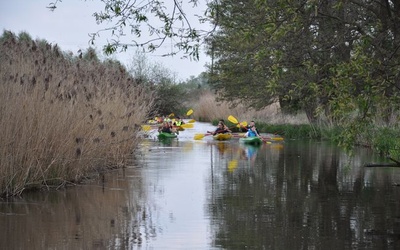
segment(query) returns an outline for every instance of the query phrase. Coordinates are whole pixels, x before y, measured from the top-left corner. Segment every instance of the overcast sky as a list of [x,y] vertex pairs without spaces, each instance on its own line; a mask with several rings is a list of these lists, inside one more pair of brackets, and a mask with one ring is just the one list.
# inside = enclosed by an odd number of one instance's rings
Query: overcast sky
[[[98,31],[101,27],[97,25],[92,14],[102,10],[104,5],[98,0],[64,0],[58,4],[58,8],[53,12],[46,8],[53,0],[0,0],[0,29],[2,34],[4,30],[9,30],[17,35],[22,31],[27,32],[34,39],[43,39],[53,44],[57,44],[64,51],[72,51],[76,56],[79,49],[85,50],[90,46],[88,34]],[[161,50],[147,55],[148,61],[160,63],[165,67],[176,73],[178,78],[184,80],[192,76],[197,76],[202,72],[206,71],[205,64],[210,61],[204,54],[200,56],[200,61],[192,61],[189,59],[181,59],[181,55],[170,57],[161,57],[162,54],[168,52],[168,47],[171,44],[166,43]],[[127,66],[132,65],[132,59],[136,49],[132,48],[126,52],[113,55],[112,58],[120,61]],[[108,34],[104,33],[96,41],[95,48],[101,53],[102,46],[111,38]]]

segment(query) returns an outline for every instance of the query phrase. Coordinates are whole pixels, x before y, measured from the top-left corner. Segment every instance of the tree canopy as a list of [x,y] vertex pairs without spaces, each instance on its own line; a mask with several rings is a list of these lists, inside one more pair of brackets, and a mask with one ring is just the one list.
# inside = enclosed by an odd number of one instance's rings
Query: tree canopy
[[[274,0],[250,0],[246,1],[224,0],[206,0],[207,8],[204,15],[197,17],[200,22],[208,22],[210,29],[205,31],[198,30],[191,25],[190,19],[184,9],[184,3],[196,6],[200,0],[174,1],[170,4],[153,0],[141,2],[126,0],[115,1],[103,0],[105,7],[104,12],[94,14],[97,22],[111,22],[110,30],[115,40],[106,46],[105,51],[112,54],[118,48],[125,49],[129,46],[138,46],[150,51],[156,50],[165,39],[171,39],[178,51],[183,51],[186,55],[197,58],[198,50],[202,43],[206,43],[208,55],[212,58],[209,73],[210,84],[220,95],[221,99],[236,103],[241,102],[255,108],[261,108],[278,101],[284,112],[305,112],[311,123],[333,124],[345,128],[344,137],[349,142],[353,142],[370,127],[398,125],[400,98],[400,0],[383,0],[371,1],[349,0],[300,0],[296,1]],[[142,43],[136,41],[145,31],[154,38]],[[129,30],[132,39],[130,44],[121,43],[119,39],[126,34]],[[94,40],[98,33],[93,33]]]
[[214,59],[213,84],[227,100],[241,99],[256,107],[269,105],[271,101],[279,101],[283,109],[296,111],[301,110],[306,112],[311,122],[319,115],[323,113],[330,121],[339,121],[355,110],[360,110],[359,115],[365,118],[368,113],[375,111],[384,116],[391,114],[390,110],[397,107],[400,87],[399,76],[399,17],[400,1],[285,1],[266,1],[258,0],[246,1],[220,0],[210,5],[215,11],[211,19],[219,28],[208,41],[209,53]]
[[344,127],[342,142],[349,145],[358,140],[360,136],[371,136],[371,126],[398,126],[400,98],[400,49],[400,1],[381,0],[377,1],[340,0],[324,1],[280,1],[253,0],[247,1],[222,0],[213,2],[210,6],[213,10],[210,20],[217,26],[216,32],[207,40],[209,54],[213,58],[212,85],[219,90],[225,100],[239,100],[255,107],[262,107],[278,101],[285,112],[305,111],[311,123],[322,122]]

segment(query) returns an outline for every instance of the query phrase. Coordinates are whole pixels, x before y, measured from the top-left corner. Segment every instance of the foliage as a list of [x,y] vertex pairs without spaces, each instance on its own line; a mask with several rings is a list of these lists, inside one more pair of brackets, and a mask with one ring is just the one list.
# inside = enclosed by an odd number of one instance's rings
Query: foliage
[[210,8],[214,10],[209,17],[218,29],[208,40],[208,52],[214,60],[211,81],[212,86],[218,90],[224,100],[245,102],[254,107],[262,107],[270,104],[271,100],[279,101],[283,110],[292,112],[305,111],[310,122],[314,124],[318,122],[341,127],[340,142],[346,149],[362,142],[363,135],[371,125],[391,126],[398,122],[400,99],[399,63],[400,57],[398,24],[400,16],[395,13],[400,7],[399,1],[391,2],[387,1],[383,4],[371,1],[359,3],[351,1],[298,1],[294,2],[257,0],[241,2],[230,0],[221,0],[210,3]]
[[[199,46],[203,40],[207,45],[207,52],[211,59],[209,83],[220,95],[220,100],[227,100],[234,106],[240,104],[259,109],[278,102],[283,111],[289,113],[305,112],[311,123],[341,127],[342,134],[338,138],[346,149],[358,143],[369,126],[391,126],[398,123],[400,100],[400,70],[398,66],[400,58],[399,41],[400,33],[398,12],[400,5],[400,1],[349,1],[337,0],[331,1],[317,0],[309,1],[253,0],[245,1],[223,0],[208,1],[206,15],[197,19],[211,24],[210,31],[204,33],[192,27],[183,7],[183,2],[174,1],[169,8],[164,2],[152,0],[145,2],[116,1],[106,0],[104,12],[94,14],[98,23],[107,22],[113,23],[108,30],[117,38],[105,48],[110,53],[120,48],[125,49],[129,46],[138,46],[147,51],[152,51],[159,47],[166,39],[170,39],[179,51],[183,51],[189,56],[197,58]],[[156,39],[138,43],[138,39],[147,30]],[[120,41],[127,29],[134,38],[127,44]],[[190,0],[186,1],[196,6],[197,0]],[[100,33],[93,33],[93,40]],[[51,7],[57,5],[57,0]]]
[[[174,49],[167,55],[174,55],[183,51],[185,55],[197,60],[199,56],[199,51],[201,38],[209,33],[194,26],[192,18],[187,16],[185,10],[197,8],[199,0],[188,0],[184,2],[179,1],[163,2],[155,0],[143,1],[139,1],[121,0],[117,1],[109,0],[102,0],[101,3],[104,4],[104,10],[93,14],[97,24],[107,24],[106,28],[97,31],[90,34],[91,38],[91,43],[94,44],[97,38],[104,33],[112,37],[104,47],[105,54],[111,54],[119,50],[125,51],[128,47],[136,47],[148,52],[152,52],[161,47],[167,41],[173,43]],[[47,7],[53,11],[61,4],[62,0],[56,0]],[[198,22],[203,22],[203,18],[199,18]]]
[[394,158],[400,159],[400,131],[390,128],[383,128],[381,129],[373,129],[370,132],[372,140],[372,143],[376,151],[380,152],[382,154],[386,154]]
[[190,107],[192,100],[198,96],[203,90],[208,88],[206,75],[204,73],[198,77],[189,79],[185,82],[177,82],[176,79],[175,74],[161,64],[150,62],[144,53],[138,51],[133,58],[129,70],[136,82],[150,90],[155,91],[154,104],[152,112],[153,115],[168,115],[172,113],[184,115]]
[[321,139],[321,131],[320,129],[316,129],[312,126],[308,124],[301,124],[297,125],[291,124],[271,124],[260,122],[256,122],[257,126],[257,129],[262,133],[268,133],[280,135],[285,137],[285,140],[296,139]]

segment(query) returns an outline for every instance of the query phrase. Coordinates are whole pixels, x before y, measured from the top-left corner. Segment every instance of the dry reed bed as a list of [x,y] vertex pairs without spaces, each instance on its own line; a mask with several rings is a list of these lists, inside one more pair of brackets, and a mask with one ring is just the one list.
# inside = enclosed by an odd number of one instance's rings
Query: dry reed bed
[[39,187],[53,185],[63,185],[68,182],[75,182],[96,170],[125,165],[132,158],[132,154],[139,141],[136,135],[141,123],[145,120],[151,107],[152,93],[135,84],[124,68],[117,62],[99,62],[94,54],[88,52],[83,59],[65,55],[55,46],[50,45],[44,41],[32,41],[28,35],[23,33],[16,37],[13,33],[5,31],[0,39],[0,128],[0,195],[5,196],[17,195],[28,187]]
[[196,103],[192,104],[195,111],[192,117],[197,120],[210,121],[218,119],[224,119],[226,120],[229,115],[233,115],[235,117],[240,121],[249,121],[253,120],[270,124],[308,124],[307,118],[305,114],[291,115],[285,115],[280,111],[280,107],[278,103],[269,106],[261,110],[256,110],[247,108],[241,104],[238,105],[233,108],[229,103],[225,102],[220,102],[216,101],[216,95],[209,91],[205,91],[200,97]]

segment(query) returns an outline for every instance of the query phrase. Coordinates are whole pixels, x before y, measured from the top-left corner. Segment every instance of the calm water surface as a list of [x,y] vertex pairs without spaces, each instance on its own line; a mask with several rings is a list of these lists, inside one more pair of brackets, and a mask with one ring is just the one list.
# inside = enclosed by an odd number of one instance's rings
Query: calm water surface
[[208,124],[196,122],[194,128],[181,132],[178,140],[160,142],[151,138],[144,141],[136,162],[127,168],[109,173],[102,178],[83,185],[56,191],[28,193],[12,201],[0,203],[0,249],[400,249],[400,168],[363,168],[363,163],[381,161],[365,149],[359,149],[352,159],[335,146],[324,142],[295,141],[267,144],[257,147],[240,145],[236,139],[226,142],[215,142],[209,136],[197,141],[192,140],[194,135],[214,128]]

